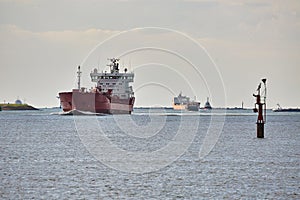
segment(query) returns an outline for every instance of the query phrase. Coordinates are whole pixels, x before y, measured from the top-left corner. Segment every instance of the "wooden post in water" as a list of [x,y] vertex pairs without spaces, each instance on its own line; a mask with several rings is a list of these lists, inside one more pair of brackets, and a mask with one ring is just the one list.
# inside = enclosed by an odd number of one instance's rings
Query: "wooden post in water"
[[[266,91],[267,93],[266,84],[266,80],[265,78],[261,80],[264,84],[264,91],[262,92],[263,98],[262,100],[261,97],[261,82],[259,85],[257,90],[257,94],[253,94],[254,98],[255,96],[256,98],[255,108],[253,110],[254,112],[258,112],[258,116],[256,124],[257,124],[257,138],[264,138],[264,126],[266,118]],[[258,105],[258,109],[257,107]]]

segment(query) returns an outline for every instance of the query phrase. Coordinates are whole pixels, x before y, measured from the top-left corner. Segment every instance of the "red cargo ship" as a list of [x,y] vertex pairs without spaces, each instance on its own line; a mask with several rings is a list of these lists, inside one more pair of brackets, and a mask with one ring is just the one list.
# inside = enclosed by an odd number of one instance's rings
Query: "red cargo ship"
[[60,92],[59,95],[60,100],[63,111],[67,112],[75,110],[80,111],[86,111],[95,113],[116,114],[129,114],[133,111],[133,107],[135,99],[133,90],[131,85],[129,84],[133,82],[134,77],[134,73],[127,73],[127,68],[124,69],[124,73],[119,72],[119,59],[111,58],[113,59],[108,59],[112,62],[108,65],[110,68],[110,72],[100,72],[100,74],[96,68],[90,74],[92,82],[96,82],[98,84],[96,86],[88,91],[87,88],[80,87],[80,74],[81,76],[80,65],[78,68],[78,88],[74,89],[70,92]]

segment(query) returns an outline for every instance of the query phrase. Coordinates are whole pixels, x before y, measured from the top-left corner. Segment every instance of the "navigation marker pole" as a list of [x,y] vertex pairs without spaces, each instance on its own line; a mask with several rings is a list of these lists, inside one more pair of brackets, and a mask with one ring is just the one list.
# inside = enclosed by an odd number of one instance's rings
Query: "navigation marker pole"
[[[257,138],[264,138],[264,126],[266,118],[266,90],[267,92],[266,85],[266,80],[265,78],[260,81],[262,81],[264,85],[264,89],[261,95],[261,82],[258,86],[257,90],[257,94],[253,94],[254,98],[255,96],[256,98],[255,108],[253,110],[254,112],[258,112],[258,116],[256,124],[257,124]],[[258,110],[257,108],[256,106],[258,106]],[[262,95],[262,100],[261,98]]]
[[78,84],[77,82],[78,86],[78,90],[82,89],[80,88],[81,86],[80,79],[82,71],[81,73],[80,68],[80,66],[78,66],[78,72],[77,70],[78,77],[77,75],[78,79]]

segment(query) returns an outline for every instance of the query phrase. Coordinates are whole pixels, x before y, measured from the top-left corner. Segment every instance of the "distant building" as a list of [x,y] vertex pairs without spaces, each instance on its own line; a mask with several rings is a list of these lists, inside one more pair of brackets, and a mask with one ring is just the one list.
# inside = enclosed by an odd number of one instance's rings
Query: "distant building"
[[18,105],[23,104],[21,100],[17,99],[15,102],[15,104],[20,104]]

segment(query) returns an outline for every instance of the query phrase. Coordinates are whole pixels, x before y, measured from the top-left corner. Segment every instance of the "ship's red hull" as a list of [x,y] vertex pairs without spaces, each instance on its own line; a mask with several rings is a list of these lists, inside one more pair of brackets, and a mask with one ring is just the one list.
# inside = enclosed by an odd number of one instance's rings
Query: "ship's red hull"
[[134,97],[127,99],[120,99],[116,96],[111,97],[100,93],[86,92],[79,92],[78,90],[74,90],[71,92],[63,92],[59,93],[60,100],[63,111],[67,112],[68,111],[74,110],[87,111],[96,113],[117,114],[129,114],[133,111],[133,107],[135,99]]

